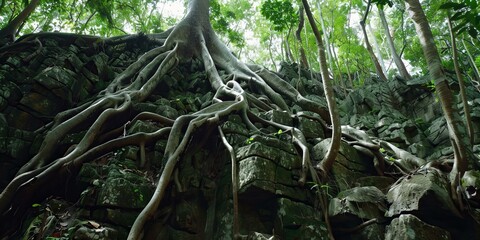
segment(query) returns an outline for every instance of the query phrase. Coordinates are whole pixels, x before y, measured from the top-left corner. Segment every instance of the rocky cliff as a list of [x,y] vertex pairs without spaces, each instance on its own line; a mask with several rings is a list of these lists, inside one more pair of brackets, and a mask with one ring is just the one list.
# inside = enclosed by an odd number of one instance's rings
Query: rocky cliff
[[[230,155],[221,139],[207,133],[216,129],[204,128],[193,136],[189,148],[177,165],[172,183],[145,235],[145,239],[232,239],[234,211],[237,207],[240,232],[245,239],[328,239],[329,225],[337,239],[474,239],[480,237],[480,214],[476,190],[480,180],[479,172],[468,172],[459,191],[466,209],[460,210],[453,200],[447,177],[453,155],[445,122],[434,92],[422,78],[407,82],[399,78],[382,83],[373,77],[362,86],[346,92],[336,91],[344,136],[339,154],[326,182],[320,185],[308,178],[304,184],[298,183],[302,176],[302,159],[292,140],[292,134],[258,122],[259,133],[250,132],[238,115],[230,115],[220,128],[235,151]],[[108,45],[93,37],[58,34],[37,35],[42,45],[31,43],[1,50],[0,57],[0,189],[5,188],[21,166],[35,154],[56,115],[92,99],[118,74],[155,44],[144,38]],[[167,142],[165,138],[145,146],[133,145],[114,150],[101,156],[84,160],[79,171],[73,171],[46,190],[44,196],[36,196],[35,201],[16,226],[15,232],[18,239],[125,239],[133,222],[151,197],[163,164],[162,159]],[[209,107],[213,94],[201,65],[193,61],[177,67],[145,102],[134,104],[131,113],[152,112],[172,119]],[[328,126],[315,114],[293,115],[277,110],[264,111],[252,109],[260,118],[298,128],[303,131],[308,144],[308,151],[314,163],[322,160],[328,148]],[[324,103],[319,75],[302,69],[299,73],[296,65],[284,63],[278,74],[311,100]],[[472,113],[476,140],[474,151],[480,157],[480,93],[471,85],[467,92]],[[136,119],[124,128],[119,137],[140,133],[152,133],[161,128],[155,121]],[[62,156],[85,135],[85,125],[58,142],[55,155]],[[238,206],[234,206],[232,182],[238,182]],[[238,179],[232,179],[232,170],[238,172]],[[452,78],[451,85],[454,89],[457,83]],[[302,110],[290,102],[292,109]],[[324,216],[330,217],[327,225]]]

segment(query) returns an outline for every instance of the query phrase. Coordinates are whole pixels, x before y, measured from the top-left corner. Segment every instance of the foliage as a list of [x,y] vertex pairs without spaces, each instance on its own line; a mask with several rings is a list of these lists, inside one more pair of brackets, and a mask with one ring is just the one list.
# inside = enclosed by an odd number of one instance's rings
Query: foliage
[[102,0],[87,0],[87,6],[92,10],[98,12],[100,18],[108,23],[110,27],[113,27],[114,23],[112,15],[113,5],[114,1]]
[[292,4],[290,0],[266,0],[262,5],[260,11],[262,15],[267,19],[273,23],[273,29],[276,31],[281,32],[285,30],[298,21],[298,15],[295,11]]
[[[231,23],[238,22],[243,16],[242,9],[247,9],[251,6],[248,2],[244,1],[244,5],[240,4],[231,2],[228,4],[222,4],[217,0],[211,0],[210,3],[210,18],[212,25],[216,32],[223,36],[227,37],[230,42],[238,47],[242,47],[245,45],[245,41],[241,32],[233,28]],[[240,8],[235,9],[230,6],[236,6]]]
[[[81,34],[88,34],[104,36],[122,35],[126,33],[131,33],[142,32],[146,33],[161,32],[162,29],[172,26],[175,21],[167,18],[162,18],[161,13],[155,10],[159,4],[159,0],[68,0],[59,1],[55,0],[43,0],[29,18],[20,31],[19,35],[41,31],[54,31],[71,32]],[[14,0],[9,5],[0,9],[0,27],[3,27],[22,11],[26,1]]]
[[[285,0],[265,0],[256,2],[251,0],[213,0],[211,4],[211,19],[214,29],[242,60],[252,62],[272,68],[280,62],[286,60],[285,44],[288,44],[293,56],[292,62],[298,57],[298,45],[291,32],[298,20],[297,2]],[[163,5],[175,1],[173,0],[43,0],[19,31],[18,36],[29,33],[43,31],[56,31],[105,36],[112,36],[142,32],[147,33],[157,33],[173,26],[179,19],[164,16]],[[318,21],[320,10],[324,16],[325,28],[321,30],[326,34],[336,57],[332,72],[335,76],[355,76],[352,85],[357,85],[372,74],[373,66],[363,45],[362,37],[358,30],[358,17],[364,9],[364,3],[360,0],[322,0],[319,4],[320,8],[312,9]],[[455,30],[468,33],[476,38],[480,28],[480,18],[478,0],[459,1],[455,0],[442,1],[424,0],[423,5],[435,36],[437,45],[441,51],[449,49],[447,30],[444,21],[446,17],[445,12],[437,10],[444,9],[452,11],[452,19],[456,24]],[[413,73],[424,75],[427,70],[422,51],[412,23],[405,12],[404,2],[397,0],[370,0],[378,7],[391,6],[384,9],[394,37],[395,46]],[[0,7],[0,28],[4,26],[23,10],[29,0],[12,0]],[[374,11],[372,11],[369,20],[373,30],[372,35],[378,40],[381,53],[385,60],[385,65],[389,67],[391,62],[379,20]],[[315,41],[310,27],[306,25],[302,34],[302,44],[305,49],[310,66],[314,70],[319,70],[315,53]],[[444,52],[442,59],[448,69],[452,65],[450,56]],[[473,58],[479,58],[478,49],[472,49]]]
[[384,5],[389,5],[391,7],[393,6],[393,2],[390,0],[371,0],[371,3],[376,4],[381,7],[386,6]]
[[457,31],[459,34],[465,31],[467,31],[469,35],[475,38],[479,35],[480,31],[480,12],[479,5],[477,0],[464,0],[459,3],[451,1],[445,3],[440,6],[440,9],[452,10],[455,13],[451,16],[451,20],[458,23],[454,28],[454,31]]

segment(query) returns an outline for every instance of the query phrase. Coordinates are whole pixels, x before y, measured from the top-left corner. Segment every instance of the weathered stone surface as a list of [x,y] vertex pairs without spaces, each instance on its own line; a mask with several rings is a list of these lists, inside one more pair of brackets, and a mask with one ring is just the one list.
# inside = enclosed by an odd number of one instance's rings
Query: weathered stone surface
[[249,196],[263,198],[266,193],[262,194],[257,194],[260,192],[267,192],[271,194],[275,194],[275,175],[276,165],[271,161],[264,158],[253,156],[240,161],[239,166],[239,189],[241,193],[250,192],[248,194]]
[[285,125],[290,126],[292,126],[292,119],[288,112],[284,111],[270,110],[264,114],[266,119]]
[[140,121],[136,121],[133,126],[132,125],[128,131],[129,134],[140,132],[144,132],[149,133],[154,132],[159,129],[159,127],[154,125],[153,123],[139,120]]
[[353,233],[350,235],[350,239],[355,240],[385,240],[385,225],[381,224],[371,224],[358,231]]
[[434,145],[439,145],[449,141],[449,135],[445,119],[443,117],[439,118],[438,118],[432,122],[431,126],[425,131],[425,134],[430,142]]
[[22,97],[22,93],[19,87],[12,81],[8,81],[3,78],[0,75],[0,111],[3,111],[9,104],[11,105],[15,105]]
[[331,174],[332,172],[333,181],[332,185],[336,187],[339,191],[343,191],[351,188],[355,186],[355,184],[359,178],[365,177],[368,175],[355,171],[351,170],[346,167],[342,164],[335,162],[332,167]]
[[[353,171],[362,172],[360,173],[365,173],[369,172],[373,170],[373,162],[367,162],[366,159],[360,157],[356,149],[345,142],[341,141],[339,152],[336,161],[338,163]],[[331,140],[332,139],[328,138],[315,145],[312,150],[312,159],[316,161],[320,161],[323,159],[329,148]]]
[[[306,191],[305,188],[298,187],[288,186],[281,184],[276,184],[275,187],[276,191],[275,192],[276,196],[281,197],[283,197],[291,199],[297,201],[307,202],[314,198],[314,193],[310,191]],[[296,181],[294,182],[298,185]]]
[[26,131],[9,127],[5,122],[5,119],[0,118],[0,148],[0,152],[8,155],[18,160],[25,161],[30,155],[30,148],[35,137],[35,134],[29,131]]
[[[343,191],[353,187],[359,178],[364,177],[374,172],[373,162],[367,158],[361,158],[356,149],[346,143],[342,141],[341,144],[340,149],[331,171],[334,182],[332,185],[336,187],[339,191]],[[331,139],[325,139],[313,147],[311,156],[313,160],[317,161],[321,161],[326,153],[329,147]]]
[[391,217],[400,214],[415,211],[426,211],[429,209],[435,209],[435,212],[429,214],[437,214],[446,216],[459,215],[458,211],[452,201],[449,191],[450,188],[445,175],[442,174],[439,170],[431,169],[426,169],[426,170],[407,176],[393,186],[391,188],[387,194],[387,199],[391,204],[386,216]]
[[426,139],[422,139],[420,140],[415,142],[410,145],[407,149],[407,151],[416,156],[420,158],[426,158],[433,150],[433,148],[430,142]]
[[317,121],[310,119],[302,117],[298,119],[300,120],[300,122],[299,129],[303,132],[305,137],[308,138],[321,138],[321,139],[325,138],[324,130],[322,124]]
[[135,209],[141,209],[147,204],[153,194],[154,187],[148,183],[141,176],[125,171],[112,169],[109,173],[108,177],[101,187],[98,195],[97,204],[101,206],[122,208]]
[[390,188],[392,184],[394,184],[396,180],[394,178],[385,176],[365,176],[367,177],[362,177],[357,179],[356,182],[356,186],[360,187],[364,187],[371,186],[375,187],[382,191],[385,195],[387,193]]
[[200,195],[198,191],[195,195],[190,194],[189,201],[184,200],[186,199],[181,199],[176,203],[174,212],[174,216],[171,221],[171,226],[176,229],[179,230],[194,234],[202,234],[205,229],[205,223],[207,211],[206,207],[207,207],[201,194]]
[[236,159],[241,160],[249,157],[256,156],[271,160],[272,161],[282,167],[289,170],[301,168],[301,162],[300,158],[296,155],[281,150],[277,148],[266,145],[255,141],[255,137],[253,137],[253,142],[245,146],[238,148],[236,152]]
[[367,187],[356,187],[341,192],[329,202],[329,215],[333,222],[340,222],[347,221],[348,218],[370,219],[382,217],[387,209],[386,197],[378,188],[369,186]]
[[105,222],[110,222],[116,225],[122,226],[128,228],[130,228],[133,224],[139,213],[139,212],[135,211],[131,211],[123,209],[119,210],[120,209],[106,209],[106,215]]
[[286,198],[279,198],[277,202],[278,206],[277,214],[281,224],[284,235],[283,239],[328,239],[328,232],[325,224],[322,220],[322,216],[321,211],[299,202],[292,201]]
[[[77,97],[74,95],[78,94],[79,84],[77,80],[77,74],[69,70],[59,66],[55,66],[44,69],[39,75],[37,75],[34,79],[37,83],[43,87],[42,91],[49,91],[58,98],[68,102],[72,102]],[[39,90],[41,91],[40,87],[37,91]]]
[[85,240],[95,239],[96,240],[115,240],[119,239],[118,236],[118,231],[112,228],[108,227],[91,228],[83,226],[76,230],[73,234],[72,239]]
[[407,240],[420,240],[443,239],[447,240],[452,239],[449,232],[438,227],[433,226],[426,223],[422,221],[415,216],[411,214],[402,214],[397,218],[396,218],[387,226],[386,230],[385,239],[388,240],[404,239]]

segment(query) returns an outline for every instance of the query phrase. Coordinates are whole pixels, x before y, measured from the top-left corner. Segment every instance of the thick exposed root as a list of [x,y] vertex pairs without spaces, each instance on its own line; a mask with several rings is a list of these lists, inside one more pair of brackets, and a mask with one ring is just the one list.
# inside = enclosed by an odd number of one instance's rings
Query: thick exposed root
[[[270,71],[255,66],[249,67],[238,60],[216,36],[210,26],[188,16],[159,40],[163,45],[147,52],[113,80],[109,86],[98,95],[98,99],[73,109],[58,114],[45,138],[39,151],[19,172],[15,178],[0,195],[0,211],[3,216],[1,222],[6,222],[6,216],[15,216],[18,220],[31,202],[32,197],[53,179],[61,175],[66,178],[65,172],[77,172],[83,163],[124,146],[133,145],[139,146],[142,160],[141,166],[145,164],[145,146],[153,143],[169,132],[164,155],[162,172],[153,196],[136,220],[129,235],[129,239],[141,239],[144,226],[153,216],[162,200],[174,174],[177,163],[189,147],[190,141],[199,128],[216,130],[230,114],[238,114],[251,131],[262,134],[252,122],[268,125],[291,133],[292,142],[302,160],[302,173],[299,183],[304,184],[312,167],[305,137],[299,129],[265,120],[251,113],[250,108],[254,107],[265,110],[277,109],[292,113],[283,97],[305,109],[318,114],[322,123],[329,122],[328,112],[326,108],[304,97],[288,83]],[[215,93],[213,104],[197,112],[178,117],[175,121],[150,113],[142,113],[130,121],[126,120],[113,126],[105,127],[108,121],[119,118],[128,119],[131,102],[141,102],[148,98],[161,82],[163,77],[181,62],[188,61],[193,58],[202,60],[211,86]],[[77,127],[85,125],[89,126],[82,140],[63,157],[54,156],[56,145]],[[154,133],[141,133],[130,135],[125,135],[125,129],[138,119],[147,119],[160,122],[164,127]],[[267,102],[261,101],[245,90],[245,85],[250,91],[267,96]],[[232,155],[232,168],[236,165],[233,150],[222,136],[225,145]],[[222,78],[218,72],[218,67],[230,74],[231,78]],[[25,199],[19,204],[11,203],[17,198]],[[233,183],[238,182],[238,176],[232,176]],[[221,131],[209,131],[220,135],[224,136]],[[234,232],[238,235],[238,219]],[[123,39],[112,39],[109,41],[123,41]],[[234,188],[234,200],[236,193],[238,189]],[[233,175],[238,170],[232,169]]]

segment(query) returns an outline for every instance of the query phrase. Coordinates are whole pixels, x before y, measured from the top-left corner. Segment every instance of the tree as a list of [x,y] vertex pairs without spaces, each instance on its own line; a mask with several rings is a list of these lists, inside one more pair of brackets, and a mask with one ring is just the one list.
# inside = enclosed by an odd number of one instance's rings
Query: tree
[[366,9],[363,17],[361,21],[360,20],[360,25],[361,25],[364,38],[366,47],[370,55],[371,60],[374,64],[375,68],[377,74],[381,80],[387,81],[387,79],[377,58],[374,53],[370,43],[368,39],[368,37],[366,29],[366,22],[371,6],[371,0],[368,0]]
[[326,58],[325,48],[320,32],[317,27],[309,6],[307,0],[302,0],[303,5],[305,9],[306,14],[315,36],[316,41],[318,50],[318,55],[323,83],[325,91],[325,96],[327,100],[332,126],[332,138],[330,146],[328,151],[326,155],[322,161],[317,167],[325,173],[330,170],[334,162],[339,150],[341,137],[341,129],[338,111],[336,107],[335,97],[334,97],[332,81],[329,76],[327,63]]
[[451,20],[459,23],[455,26],[454,30],[459,32],[457,33],[459,34],[463,32],[467,31],[469,35],[476,39],[479,35],[480,31],[480,23],[479,4],[477,0],[466,0],[459,3],[453,1],[449,1],[445,3],[440,6],[441,9],[450,9],[454,10],[454,14],[451,16]]
[[295,32],[295,38],[296,38],[299,45],[300,61],[301,65],[305,68],[309,68],[309,66],[305,51],[304,47],[303,46],[301,34],[304,26],[304,10],[303,6],[300,6],[299,9],[299,22],[297,28]]
[[470,111],[467,98],[465,91],[465,86],[464,81],[460,67],[458,62],[458,58],[455,32],[454,32],[450,16],[447,19],[447,21],[450,33],[452,49],[452,57],[454,64],[454,68],[456,73],[457,79],[459,83],[461,99],[462,99],[464,113],[465,117],[465,121],[467,130],[470,140],[470,144],[474,145],[474,130],[471,122],[471,118]]
[[17,35],[20,28],[25,22],[29,16],[35,9],[39,3],[41,1],[39,0],[31,0],[29,4],[11,21],[3,28],[0,31],[0,47],[8,43],[10,43],[14,41],[16,36]]
[[465,131],[465,127],[455,106],[455,102],[444,71],[442,65],[441,59],[435,44],[434,38],[427,19],[421,5],[418,0],[406,0],[407,6],[411,17],[414,22],[415,28],[421,43],[424,55],[427,62],[430,75],[434,82],[435,86],[447,124],[454,152],[454,164],[450,174],[451,188],[454,200],[461,206],[460,193],[457,192],[459,182],[465,171],[475,168],[475,157],[472,152],[472,148],[470,144],[468,136]]
[[[84,161],[127,145],[138,145],[143,152],[146,145],[156,141],[161,137],[168,135],[168,141],[165,149],[162,172],[153,196],[150,201],[137,218],[129,233],[129,239],[139,239],[146,223],[154,216],[155,212],[164,196],[177,163],[188,147],[193,136],[199,129],[204,128],[209,132],[222,135],[218,127],[231,113],[239,114],[250,131],[262,134],[252,122],[260,122],[291,133],[291,140],[299,152],[303,165],[302,176],[299,181],[304,185],[310,162],[306,139],[298,128],[284,125],[259,118],[249,110],[250,106],[257,106],[265,110],[278,109],[293,114],[285,99],[294,102],[305,110],[314,112],[331,124],[328,111],[319,104],[305,98],[295,89],[277,75],[258,66],[248,66],[236,58],[215,33],[210,22],[209,13],[209,0],[189,0],[186,16],[174,27],[162,33],[148,36],[153,41],[162,44],[147,52],[114,79],[95,99],[75,108],[59,113],[49,127],[38,153],[24,165],[0,195],[1,230],[6,232],[12,224],[19,223],[27,207],[31,206],[33,197],[47,185],[68,177],[71,172],[77,171]],[[174,120],[148,112],[141,113],[131,121],[144,118],[158,122],[164,127],[152,133],[142,133],[116,138],[105,139],[105,135],[114,134],[128,125],[129,116],[129,109],[133,103],[141,102],[148,98],[164,76],[181,63],[190,61],[197,58],[202,62],[211,87],[215,93],[212,104],[196,112],[181,116]],[[73,130],[84,126],[88,126],[81,140],[63,155],[54,151],[57,143]],[[100,41],[104,44],[112,44],[143,36],[144,35],[105,39],[93,38],[93,41]],[[267,97],[269,104],[260,101],[248,92],[259,92]],[[105,127],[113,118],[122,121],[114,126]],[[230,74],[224,77],[219,74],[219,68]],[[110,132],[104,132],[113,127],[117,129]],[[143,153],[141,161],[145,161]]]
[[389,26],[385,16],[384,9],[383,11],[384,6],[382,5],[377,5],[380,19],[381,19],[382,25],[385,31],[385,35],[387,42],[389,48],[394,62],[400,74],[404,79],[408,80],[412,79],[406,68],[403,62],[397,52],[392,38],[390,34]]

